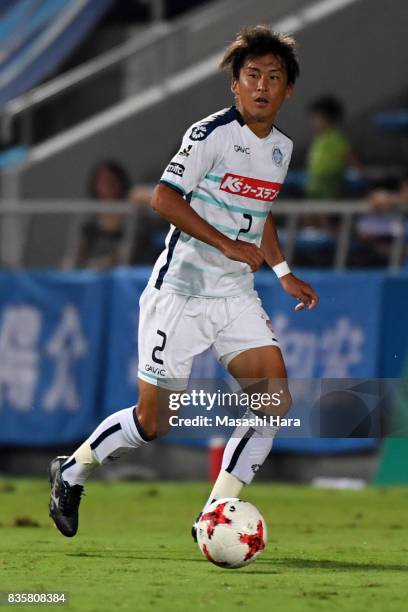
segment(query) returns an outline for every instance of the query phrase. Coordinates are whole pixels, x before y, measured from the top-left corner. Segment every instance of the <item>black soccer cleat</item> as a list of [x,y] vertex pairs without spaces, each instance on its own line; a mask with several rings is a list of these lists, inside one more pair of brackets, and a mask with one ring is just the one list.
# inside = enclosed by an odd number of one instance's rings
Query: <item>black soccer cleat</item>
[[191,534],[193,539],[197,544],[197,529],[199,520],[203,513],[201,512],[200,512],[197,517],[191,528]]
[[62,479],[61,471],[61,467],[68,457],[66,456],[59,456],[51,461],[49,468],[49,479],[51,487],[51,495],[49,505],[49,515],[53,520],[56,526],[63,535],[67,537],[72,537],[77,533],[78,527],[78,510],[83,490],[82,485],[75,485],[71,486]]

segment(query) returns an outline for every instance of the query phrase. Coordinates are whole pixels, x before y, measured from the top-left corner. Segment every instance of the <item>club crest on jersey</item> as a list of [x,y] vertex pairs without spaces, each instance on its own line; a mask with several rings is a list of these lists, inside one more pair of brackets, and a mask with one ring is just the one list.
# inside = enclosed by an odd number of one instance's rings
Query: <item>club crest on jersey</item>
[[201,140],[205,138],[207,134],[207,126],[204,124],[200,124],[200,125],[193,127],[189,137],[192,140],[197,141]]
[[283,158],[283,154],[279,147],[278,146],[274,146],[272,152],[272,158],[275,164],[280,167],[282,164]]

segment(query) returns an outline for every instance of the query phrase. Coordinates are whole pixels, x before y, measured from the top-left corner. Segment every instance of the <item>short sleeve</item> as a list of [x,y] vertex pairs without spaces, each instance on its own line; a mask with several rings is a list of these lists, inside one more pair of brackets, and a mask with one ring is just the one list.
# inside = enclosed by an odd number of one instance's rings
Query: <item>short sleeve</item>
[[213,167],[217,158],[217,144],[218,140],[215,132],[201,138],[199,132],[197,132],[197,127],[192,126],[188,129],[183,138],[181,146],[179,150],[169,163],[162,176],[160,182],[168,185],[178,191],[185,196],[195,189],[200,182]]

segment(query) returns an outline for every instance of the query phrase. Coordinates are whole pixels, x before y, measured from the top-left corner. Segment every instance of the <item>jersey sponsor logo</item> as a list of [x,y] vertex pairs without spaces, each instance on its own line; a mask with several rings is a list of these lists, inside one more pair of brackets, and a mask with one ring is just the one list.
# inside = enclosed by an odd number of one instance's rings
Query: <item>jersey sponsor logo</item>
[[158,376],[166,376],[166,369],[155,366],[153,366],[148,363],[146,363],[145,368],[146,372],[150,372]]
[[179,155],[181,156],[179,157],[189,157],[191,150],[193,147],[193,145],[188,145],[188,147],[184,147],[184,149],[180,149],[180,151],[176,154]]
[[192,147],[192,145],[189,145],[183,149],[180,150],[178,154],[179,156],[184,157],[189,157]]
[[175,162],[171,162],[167,168],[166,171],[174,174],[181,177],[183,176],[185,169],[185,167],[181,164]]
[[280,167],[282,165],[283,159],[283,154],[281,150],[278,146],[274,146],[272,152],[272,159],[276,165]]
[[194,127],[191,132],[189,138],[192,140],[197,141],[202,140],[206,137],[207,133],[207,127],[204,123]]
[[248,147],[244,147],[240,145],[234,145],[234,151],[240,153],[247,154],[245,155],[250,155],[250,148]]
[[229,193],[253,199],[269,202],[274,201],[277,197],[281,188],[281,183],[265,181],[263,180],[227,173],[224,176],[220,186],[220,189]]

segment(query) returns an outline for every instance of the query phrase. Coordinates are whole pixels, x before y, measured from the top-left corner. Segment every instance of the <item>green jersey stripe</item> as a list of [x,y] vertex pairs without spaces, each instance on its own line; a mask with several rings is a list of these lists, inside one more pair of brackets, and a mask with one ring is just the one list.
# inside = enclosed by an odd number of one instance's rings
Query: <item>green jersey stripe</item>
[[200,200],[204,202],[222,209],[242,214],[246,213],[251,215],[254,217],[266,218],[270,211],[261,211],[240,207],[233,205],[229,204],[225,201],[216,199],[201,193],[197,191],[194,191],[192,197]]
[[[228,235],[234,236],[234,238],[237,238],[241,228],[232,228],[219,224],[212,222],[211,224],[217,229],[222,232]],[[255,240],[259,239],[261,236],[261,232],[245,232],[243,235],[243,239],[247,238]]]
[[211,174],[207,174],[204,178],[214,182],[221,182],[223,177],[222,177],[215,175]]
[[182,234],[180,237],[180,241],[184,243],[188,243],[188,244],[198,248],[211,251],[215,253],[220,251],[214,247],[197,239],[193,238],[190,236],[186,234]]

